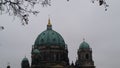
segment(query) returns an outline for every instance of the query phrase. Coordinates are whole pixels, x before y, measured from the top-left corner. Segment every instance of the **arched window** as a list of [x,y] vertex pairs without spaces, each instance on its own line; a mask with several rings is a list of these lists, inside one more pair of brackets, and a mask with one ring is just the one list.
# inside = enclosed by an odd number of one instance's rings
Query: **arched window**
[[54,54],[54,58],[53,58],[55,62],[56,60],[56,54]]
[[54,41],[56,41],[55,37],[53,40]]
[[86,59],[89,59],[89,54],[87,54],[85,55]]
[[44,42],[43,38],[42,40],[41,38],[41,42]]

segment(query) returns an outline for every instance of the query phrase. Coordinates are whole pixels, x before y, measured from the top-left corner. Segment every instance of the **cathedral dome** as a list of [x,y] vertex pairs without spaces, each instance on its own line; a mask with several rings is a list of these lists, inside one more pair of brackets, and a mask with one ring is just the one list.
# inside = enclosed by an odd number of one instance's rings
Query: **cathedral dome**
[[90,48],[89,44],[87,42],[83,41],[80,45],[79,49],[80,48],[81,49],[85,49]]
[[39,46],[40,45],[54,45],[65,46],[65,44],[64,40],[61,35],[57,32],[53,30],[52,31],[52,26],[50,22],[50,18],[48,21],[47,29],[40,34],[38,36],[35,42],[35,45]]
[[27,61],[29,60],[25,57],[24,57],[22,61],[22,62]]

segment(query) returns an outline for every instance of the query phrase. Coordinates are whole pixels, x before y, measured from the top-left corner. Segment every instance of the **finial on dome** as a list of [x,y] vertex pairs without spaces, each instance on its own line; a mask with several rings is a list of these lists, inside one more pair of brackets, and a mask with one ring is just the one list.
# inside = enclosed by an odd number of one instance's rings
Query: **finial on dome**
[[83,38],[83,41],[85,41],[85,38]]
[[51,22],[49,17],[48,21],[48,25],[51,25]]
[[25,54],[25,58],[28,58],[26,56]]
[[50,18],[48,20],[47,29],[50,30],[52,29],[52,27],[51,23]]

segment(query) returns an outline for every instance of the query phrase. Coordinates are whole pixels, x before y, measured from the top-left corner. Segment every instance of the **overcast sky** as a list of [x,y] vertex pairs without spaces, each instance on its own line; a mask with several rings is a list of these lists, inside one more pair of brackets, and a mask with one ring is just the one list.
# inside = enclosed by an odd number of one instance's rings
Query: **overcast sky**
[[25,56],[28,57],[29,61],[31,61],[31,48],[34,43],[35,40],[40,33],[46,29],[46,26],[48,22],[48,18],[50,17],[52,25],[54,30],[61,34],[65,41],[68,46],[70,62],[75,61],[77,56],[77,51],[81,42],[83,41],[83,38],[85,38],[85,41],[88,42],[93,51],[93,59],[95,63],[96,68],[119,68],[120,66],[120,7],[119,9],[120,4],[120,0],[106,0],[110,7],[108,9],[105,13],[103,5],[102,7],[98,6],[98,3],[92,4],[90,0],[70,0],[70,2],[66,2],[66,0],[52,0],[52,6],[48,7],[44,7],[38,6],[40,10],[40,13],[36,16],[31,15],[30,18],[29,24],[25,26],[22,26],[19,19],[15,17],[15,19],[14,20],[13,16],[8,16],[7,14],[3,15],[0,15],[0,25],[2,25],[6,28],[4,29],[6,30],[0,31],[0,68],[6,68],[6,66],[8,63],[9,62],[11,66],[11,68],[21,68],[21,61]]

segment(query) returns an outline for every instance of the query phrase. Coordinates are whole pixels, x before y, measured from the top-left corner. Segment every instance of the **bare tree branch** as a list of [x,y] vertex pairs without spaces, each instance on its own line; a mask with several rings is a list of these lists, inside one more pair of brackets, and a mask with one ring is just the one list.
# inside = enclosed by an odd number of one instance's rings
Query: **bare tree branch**
[[98,1],[99,2],[99,6],[100,6],[104,5],[105,9],[105,11],[107,11],[107,7],[109,7],[109,6],[106,2],[105,0],[92,0],[92,3],[94,3],[94,1]]
[[[15,16],[19,18],[20,18],[22,25],[24,25],[28,24],[29,19],[29,15],[31,14],[35,15],[39,13],[39,11],[33,10],[32,6],[33,8],[36,4],[40,4],[44,7],[45,6],[51,6],[51,0],[0,0],[0,14],[7,14],[8,13],[10,15]],[[105,0],[92,0],[92,3],[94,3],[94,1],[98,1],[99,2],[99,6],[100,6],[104,5],[105,7],[105,11],[107,11],[107,9],[108,5],[107,5]],[[66,0],[69,1],[71,0]]]
[[21,21],[22,25],[28,24],[29,18],[28,20],[29,14],[34,14],[35,15],[39,13],[39,11],[35,11],[31,9],[33,8],[28,8],[30,5],[30,7],[34,7],[34,5],[39,4],[43,5],[44,6],[50,6],[50,1],[52,0],[0,0],[0,14],[4,14],[8,13],[10,15],[16,16],[20,18],[22,22]]

